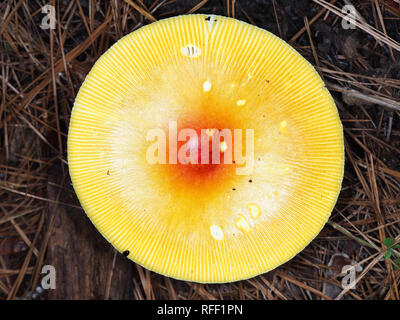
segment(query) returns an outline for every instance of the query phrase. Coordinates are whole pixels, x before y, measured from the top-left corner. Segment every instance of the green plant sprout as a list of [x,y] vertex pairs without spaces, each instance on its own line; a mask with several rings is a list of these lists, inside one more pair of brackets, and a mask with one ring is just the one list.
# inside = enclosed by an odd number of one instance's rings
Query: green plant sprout
[[[400,268],[400,255],[393,251],[395,249],[396,249],[400,248],[400,244],[394,244],[395,242],[396,241],[392,238],[387,238],[384,240],[384,244],[387,248],[385,255],[385,259],[392,259],[394,266],[395,271],[399,266]],[[394,257],[393,259],[392,257],[393,255]]]

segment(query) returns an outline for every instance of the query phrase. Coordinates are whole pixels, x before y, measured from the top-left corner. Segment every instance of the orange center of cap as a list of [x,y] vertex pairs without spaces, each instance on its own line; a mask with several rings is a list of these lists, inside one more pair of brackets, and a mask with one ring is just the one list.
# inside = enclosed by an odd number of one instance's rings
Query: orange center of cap
[[197,196],[203,194],[212,193],[230,184],[235,174],[235,170],[236,166],[234,156],[234,129],[229,123],[235,123],[235,121],[213,119],[208,115],[204,115],[189,121],[179,120],[177,122],[176,131],[170,123],[167,132],[167,144],[166,165],[160,165],[161,176],[169,181],[172,189],[185,189],[185,194],[192,193]]

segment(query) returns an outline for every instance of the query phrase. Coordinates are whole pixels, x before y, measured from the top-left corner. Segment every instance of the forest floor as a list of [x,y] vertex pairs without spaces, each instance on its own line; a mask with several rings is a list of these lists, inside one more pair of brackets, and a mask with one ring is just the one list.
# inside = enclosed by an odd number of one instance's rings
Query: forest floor
[[[400,267],[400,166],[400,7],[398,0],[254,0],[208,0],[186,1],[182,0],[50,1],[7,0],[0,3],[0,267],[0,299],[118,299],[399,299]],[[116,252],[89,223],[75,196],[68,174],[66,143],[70,113],[80,85],[96,60],[117,40],[141,26],[160,19],[185,13],[211,13],[234,17],[270,31],[290,44],[315,66],[335,100],[344,127],[346,162],[342,190],[329,222],[311,244],[294,258],[271,272],[245,281],[216,285],[199,284],[174,280],[143,269]],[[71,284],[70,288],[44,291],[40,289],[42,265],[57,265],[58,281]],[[47,3],[54,4],[56,12],[56,28],[44,30],[40,27],[45,14],[41,7]],[[342,287],[342,266],[355,264],[355,288]],[[356,28],[347,28],[342,8],[346,5],[353,7],[357,16]],[[62,252],[53,244],[67,242]],[[76,246],[68,246],[68,241],[76,241]]]

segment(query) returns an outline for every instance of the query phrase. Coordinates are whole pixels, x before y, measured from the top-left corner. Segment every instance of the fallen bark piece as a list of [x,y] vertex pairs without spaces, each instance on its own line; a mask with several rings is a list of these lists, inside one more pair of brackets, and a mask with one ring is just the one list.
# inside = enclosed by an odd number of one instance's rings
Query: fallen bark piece
[[[51,217],[55,215],[54,226],[50,236],[45,263],[54,266],[56,273],[56,290],[48,290],[48,299],[54,299],[128,299],[132,298],[131,286],[132,280],[132,264],[128,259],[117,253],[113,247],[101,237],[82,210],[76,208],[54,203],[49,203],[48,208],[47,224],[50,225]],[[49,199],[62,202],[71,203],[76,202],[75,196],[64,190],[58,195],[60,189],[56,186],[62,184],[62,178],[59,171],[51,169],[47,191]]]

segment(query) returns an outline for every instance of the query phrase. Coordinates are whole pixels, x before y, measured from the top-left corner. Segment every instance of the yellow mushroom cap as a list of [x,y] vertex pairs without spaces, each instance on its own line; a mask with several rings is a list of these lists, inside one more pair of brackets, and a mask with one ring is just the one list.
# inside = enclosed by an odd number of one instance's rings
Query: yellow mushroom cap
[[[311,65],[289,45],[269,32],[231,18],[203,15],[186,15],[163,20],[144,27],[122,38],[98,60],[80,89],[72,112],[68,140],[68,160],[73,185],[85,212],[104,237],[120,252],[129,252],[128,257],[140,265],[164,275],[179,279],[206,283],[229,282],[249,278],[273,269],[296,255],[317,235],[329,217],[339,194],[343,173],[344,157],[342,128],[334,102],[320,77]],[[207,129],[206,133],[211,136],[214,129],[254,129],[254,167],[249,175],[237,174],[238,163],[217,165],[150,164],[145,157],[150,143],[146,138],[150,129],[159,128],[168,131],[170,121],[177,121],[179,128]],[[220,148],[223,155],[231,150],[224,141]]]

